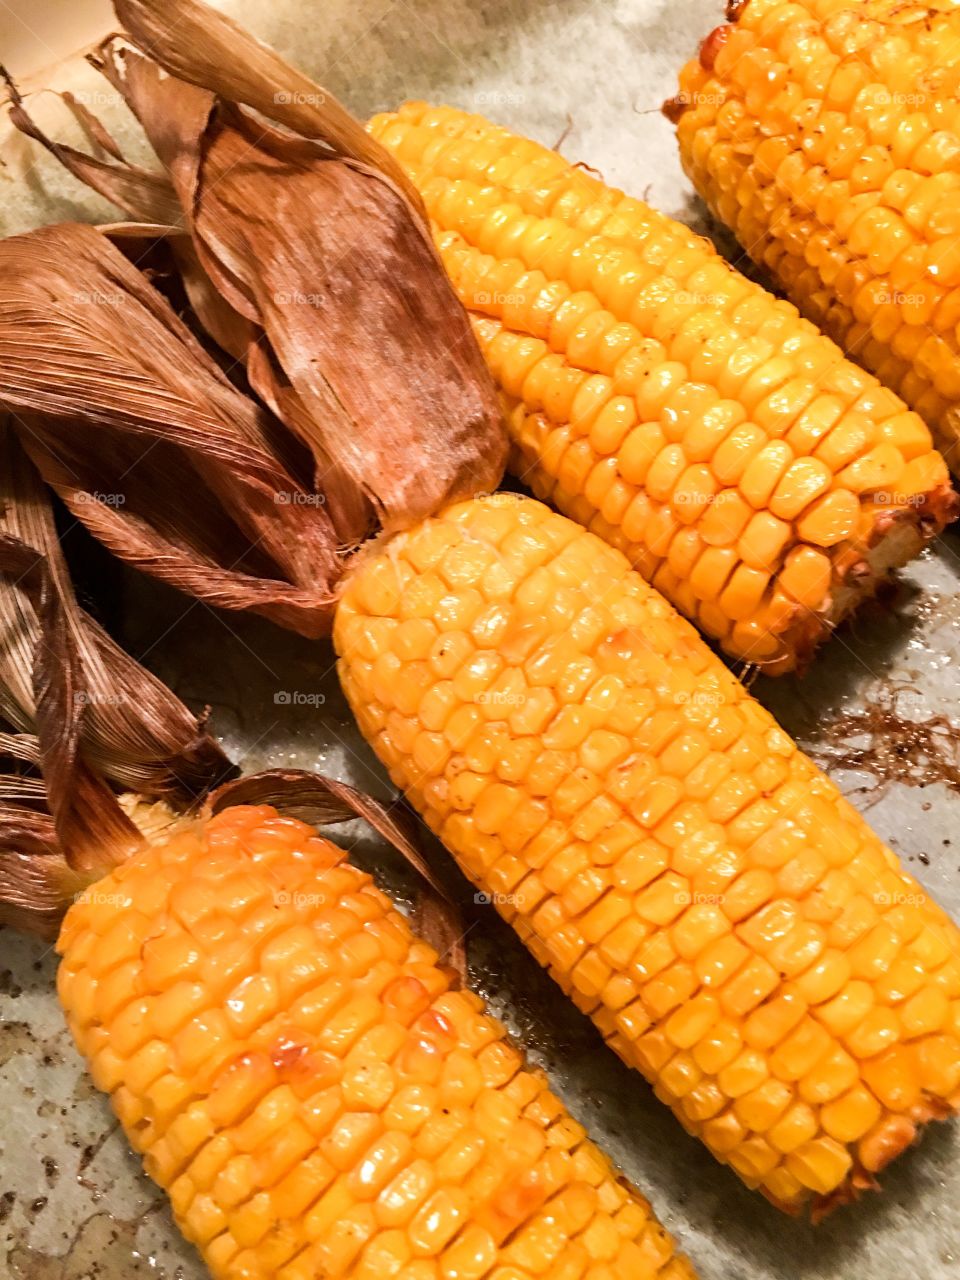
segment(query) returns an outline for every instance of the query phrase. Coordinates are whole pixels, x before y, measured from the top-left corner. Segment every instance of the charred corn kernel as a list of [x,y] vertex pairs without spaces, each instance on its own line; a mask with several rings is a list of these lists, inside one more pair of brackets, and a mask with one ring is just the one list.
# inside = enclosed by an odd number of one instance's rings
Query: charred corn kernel
[[[960,17],[949,0],[904,6],[885,0],[866,6],[822,4],[815,0],[749,0],[709,46],[717,53],[692,60],[680,75],[678,138],[684,167],[715,214],[732,228],[753,258],[766,266],[799,309],[924,416],[952,469],[960,467],[955,408],[960,397],[958,207],[960,180],[956,171],[957,98],[960,64],[956,56]],[[895,485],[898,469],[913,456],[912,427],[901,436],[891,422],[893,437],[847,462],[839,480],[856,494],[865,487]],[[885,453],[885,443],[894,444],[897,457]]]
[[[408,735],[387,727],[402,713],[378,680],[366,635],[371,624],[389,653],[375,556],[361,559],[345,584],[334,633],[343,688],[383,762],[482,891],[511,882],[519,888],[493,901],[626,1062],[638,1068],[712,1152],[791,1208],[848,1194],[865,1159],[891,1156],[904,1131],[900,1119],[945,1114],[960,1104],[960,934],[840,795],[669,605],[606,543],[532,499],[503,494],[461,503],[394,539],[384,552],[398,587],[397,627],[407,589],[416,589],[424,562],[440,573],[460,541],[489,554],[455,557],[475,573],[450,588],[454,606],[432,625],[470,671],[499,656],[515,701],[549,695],[548,711],[535,727],[511,724],[512,704],[500,708],[486,752],[475,751],[473,796],[461,805],[453,794],[463,768],[452,758],[425,769],[399,745]],[[532,1160],[540,1139],[518,1126],[517,1095],[510,1089],[482,1104],[483,1132],[519,1142]],[[457,598],[475,593],[502,611],[497,633],[473,632],[460,619]],[[533,801],[542,806],[543,827],[518,834],[513,816]],[[413,1100],[390,1125],[414,1132],[422,1105]],[[409,1000],[422,1017],[417,990],[385,988],[392,1003]],[[504,570],[493,589],[484,582],[490,555]],[[446,1088],[440,1071],[422,1078],[435,1092]],[[505,782],[501,763],[516,752],[518,764]],[[502,1213],[477,1224],[497,1235]],[[372,1114],[391,1118],[393,1101]],[[483,694],[467,682],[464,698]]]
[[[475,995],[450,989],[450,976],[368,877],[344,861],[344,854],[305,825],[262,807],[239,807],[190,826],[124,865],[71,908],[61,930],[59,988],[80,1051],[100,1062],[109,1048],[112,1103],[154,1178],[169,1191],[177,1221],[216,1277],[295,1278],[348,1275],[367,1280],[392,1275],[448,1280],[478,1280],[511,1263],[510,1233],[527,1233],[531,1273],[581,1274],[582,1233],[595,1229],[605,1259],[625,1276],[679,1278],[693,1275],[652,1218],[648,1204],[621,1180],[511,1046]],[[577,1223],[554,1217],[547,1252],[537,1253],[544,1200],[567,1195]],[[416,662],[437,637],[433,621],[428,636],[406,625],[398,643],[405,663]],[[112,1034],[134,1008],[139,1033],[125,1040]],[[584,1162],[596,1173],[589,1204],[582,1195]],[[122,970],[128,997],[122,1005],[111,981]],[[663,1236],[658,1252],[641,1252],[652,1230]],[[484,573],[485,559],[454,557],[460,575],[467,560]],[[370,598],[385,608],[382,580],[375,580]],[[480,642],[498,637],[497,628],[479,629]],[[628,1227],[609,1234],[612,1212]]]
[[[622,550],[640,572],[730,654],[777,673],[806,660],[816,643],[890,567],[914,555],[953,512],[947,472],[920,417],[845,359],[842,351],[790,307],[729,268],[706,241],[546,149],[464,111],[413,103],[371,121],[370,129],[395,155],[423,196],[449,276],[472,317],[481,348],[504,393],[515,471],[542,497]],[[919,369],[938,367],[940,350],[921,341],[910,357]],[[881,214],[874,209],[857,233],[863,235]],[[884,222],[886,237],[909,233]],[[919,337],[929,338],[926,321],[915,321]]]

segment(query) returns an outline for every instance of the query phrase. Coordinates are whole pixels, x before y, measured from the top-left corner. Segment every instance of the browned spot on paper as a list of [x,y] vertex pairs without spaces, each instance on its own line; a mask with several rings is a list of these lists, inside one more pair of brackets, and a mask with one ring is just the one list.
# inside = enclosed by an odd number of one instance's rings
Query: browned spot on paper
[[[823,768],[863,771],[876,780],[876,787],[869,790],[884,791],[893,781],[915,788],[941,783],[960,793],[960,729],[942,713],[922,719],[905,718],[898,710],[899,693],[912,692],[904,686],[886,693],[875,702],[866,702],[860,710],[841,713],[818,728],[817,741],[806,744],[806,749]],[[857,738],[865,739],[863,746],[852,745]]]

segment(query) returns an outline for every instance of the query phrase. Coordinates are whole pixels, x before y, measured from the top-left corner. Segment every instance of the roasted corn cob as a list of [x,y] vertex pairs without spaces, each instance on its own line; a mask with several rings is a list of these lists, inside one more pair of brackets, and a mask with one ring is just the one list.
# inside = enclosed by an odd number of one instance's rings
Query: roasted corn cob
[[217,1278],[287,1280],[348,1276],[356,1280],[519,1280],[548,1275],[555,1280],[681,1280],[694,1275],[641,1198],[619,1178],[516,1050],[473,993],[452,989],[450,976],[371,881],[306,824],[280,817],[268,806],[241,806],[187,830],[130,861],[96,884],[69,910],[60,937],[59,991],[74,1037],[153,1179],[168,1191],[178,1223]]
[[438,247],[504,396],[514,448],[513,469],[534,491],[626,553],[634,566],[727,653],[775,672],[793,668],[890,568],[911,558],[954,512],[947,471],[922,420],[786,304],[741,276],[692,231],[602,183],[557,154],[465,112],[415,103],[371,121],[371,131],[394,153],[420,190],[436,228]]
[[730,225],[751,257],[768,267],[794,302],[851,355],[893,388],[926,419],[953,470],[960,468],[956,407],[960,398],[960,238],[960,104],[960,11],[948,0],[927,3],[835,0],[753,0],[730,8],[733,25],[716,29],[680,76],[680,95],[666,107],[677,123],[683,165],[715,215]]
[[503,494],[463,503],[361,555],[344,588],[335,626],[341,681],[366,737],[429,825],[625,1061],[641,1070],[682,1123],[747,1182],[790,1211],[812,1199],[817,1213],[853,1194],[915,1137],[919,1127],[960,1107],[960,933],[840,794],[672,608],[605,542],[534,500]]

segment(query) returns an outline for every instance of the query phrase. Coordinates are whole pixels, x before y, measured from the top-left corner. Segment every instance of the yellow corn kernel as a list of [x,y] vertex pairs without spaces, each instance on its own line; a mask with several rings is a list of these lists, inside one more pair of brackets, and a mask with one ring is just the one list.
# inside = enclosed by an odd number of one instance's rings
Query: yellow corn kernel
[[814,609],[828,591],[831,575],[831,567],[829,559],[824,552],[807,547],[798,547],[787,556],[779,581],[779,586],[788,597],[807,609]]
[[848,490],[836,489],[813,502],[797,520],[797,531],[803,541],[821,547],[831,547],[852,537],[858,526],[860,505],[855,495]]
[[820,1127],[816,1112],[804,1102],[794,1102],[769,1129],[766,1135],[769,1142],[779,1151],[785,1155],[801,1147],[816,1136]]
[[846,1094],[823,1107],[821,1111],[821,1121],[827,1134],[839,1142],[849,1144],[864,1136],[882,1117],[882,1107],[871,1091],[863,1086],[857,1086]]
[[823,1194],[841,1183],[852,1165],[852,1158],[844,1146],[827,1137],[812,1140],[787,1156],[786,1167],[804,1186]]
[[[960,397],[960,353],[956,328],[960,266],[956,252],[957,181],[955,155],[957,70],[951,54],[960,31],[960,20],[950,5],[936,3],[921,27],[910,19],[927,13],[917,4],[907,14],[890,0],[864,10],[777,0],[738,15],[718,56],[694,59],[682,70],[678,138],[683,166],[715,214],[729,225],[753,257],[769,269],[795,304],[926,418],[952,467],[960,465],[952,408]],[[914,442],[913,429],[894,417],[842,461],[830,461],[852,493],[895,487],[905,461],[930,448],[926,437]],[[906,103],[907,92],[930,77],[937,89]],[[834,50],[869,50],[869,54],[836,62]],[[802,99],[804,119],[819,121],[814,131],[796,125]]]

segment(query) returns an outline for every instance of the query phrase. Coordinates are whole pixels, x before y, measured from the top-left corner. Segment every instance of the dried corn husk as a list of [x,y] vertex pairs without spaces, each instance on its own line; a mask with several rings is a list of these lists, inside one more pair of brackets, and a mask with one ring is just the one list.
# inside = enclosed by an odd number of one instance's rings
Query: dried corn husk
[[[234,803],[271,803],[320,825],[362,817],[394,845],[422,877],[421,910],[433,925],[429,935],[459,971],[464,963],[459,917],[419,847],[403,806],[384,804],[342,783],[299,771],[278,771],[224,783],[234,767],[177,698],[158,680],[127,656],[77,604],[54,525],[47,492],[20,446],[9,420],[0,419],[0,470],[3,508],[0,514],[0,712],[21,732],[0,731],[0,922],[52,936],[69,901],[111,866],[127,858],[159,832],[181,812],[196,806],[213,787],[208,804],[215,811]],[[107,783],[138,786],[140,793],[119,799]],[[145,797],[163,797],[162,803],[144,803]]]
[[61,850],[53,820],[45,809],[35,807],[26,800],[34,801],[33,793],[38,787],[41,793],[41,803],[45,803],[45,788],[34,779],[20,779],[13,775],[3,775],[3,797],[0,801],[0,924],[49,938],[54,937],[68,902],[89,883],[89,877],[71,867]]
[[[24,450],[76,517],[118,556],[212,604],[257,611],[309,636],[327,628],[344,546],[370,530],[373,515],[386,530],[400,529],[456,498],[496,487],[505,460],[506,438],[495,393],[463,312],[435,255],[418,201],[411,201],[393,162],[333,100],[205,6],[176,3],[168,8],[125,4],[124,15],[143,53],[107,45],[99,56],[104,73],[125,92],[166,168],[160,176],[127,164],[115,142],[88,113],[75,111],[97,153],[93,158],[49,142],[17,102],[15,120],[84,180],[110,195],[131,220],[109,228],[112,237],[135,257],[140,236],[169,244],[195,316],[222,348],[242,363],[268,408],[243,396],[166,301],[106,235],[70,223],[0,242],[0,396]],[[344,788],[323,784],[337,813],[362,812],[429,878],[429,868],[390,812]],[[434,886],[421,914],[444,949],[462,962],[460,931]],[[61,810],[65,755],[49,757],[59,793],[33,797],[38,812]],[[314,486],[301,480],[288,433],[309,445],[316,468]],[[231,790],[232,799],[278,796],[278,774],[267,781]],[[281,780],[301,806],[318,786],[301,778]],[[83,722],[72,730],[74,758],[83,763]],[[43,768],[49,758],[40,739],[35,756]]]
[[[387,532],[408,526],[451,500],[496,488],[505,464],[506,438],[495,391],[464,313],[438,261],[419,201],[395,163],[334,98],[222,15],[192,0],[157,3],[123,0],[116,12],[142,54],[108,41],[92,60],[127,101],[145,129],[179,202],[179,215],[169,217],[170,229],[188,227],[194,256],[175,248],[190,303],[214,340],[245,362],[252,387],[315,455],[315,487],[328,495],[330,515],[341,541],[354,542],[372,530],[373,517]],[[72,171],[132,215],[156,226],[170,193],[155,175],[123,162],[110,136],[93,135],[108,158],[85,157],[48,140],[18,103],[13,122],[49,147]]]
[[136,785],[148,794],[177,796],[182,803],[231,772],[231,766],[201,724],[171,692],[121,650],[77,603],[61,552],[47,492],[20,446],[8,417],[0,416],[0,715],[19,732],[0,732],[0,921],[49,934],[70,897],[100,871],[127,857],[140,846],[141,836],[106,781]]
[[271,451],[269,414],[238,392],[161,296],[109,241],[92,227],[64,224],[0,241],[0,403],[11,412],[24,449],[78,520],[120,557],[213,605],[256,611],[308,636],[324,633],[340,569],[336,536],[323,508],[285,469]]
[[89,155],[75,148],[50,139],[30,116],[15,85],[7,77],[7,84],[11,96],[10,121],[24,134],[40,143],[70,172],[141,223],[153,224],[173,231],[184,228],[176,192],[165,174],[128,163],[113,138],[93,113],[68,94],[61,95],[63,101],[83,123],[101,155]]
[[[10,419],[0,419],[0,558],[4,558],[0,592],[0,717],[26,736],[39,722],[34,670],[37,661],[51,651],[62,667],[60,678],[72,677],[76,683],[60,697],[77,710],[79,745],[90,765],[117,786],[153,796],[187,800],[231,772],[230,763],[193,715],[162,682],[132,659],[77,602],[59,543],[47,490],[18,442]],[[55,697],[53,711],[55,725],[66,712]],[[72,663],[63,662],[58,649],[69,644]],[[10,741],[0,734],[0,753],[9,754]],[[31,575],[43,573],[44,577],[31,592]],[[18,757],[39,765],[39,754]],[[34,738],[20,737],[21,752]],[[19,573],[14,568],[18,557],[24,567]],[[47,610],[47,618],[42,617],[38,605]]]

